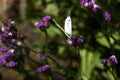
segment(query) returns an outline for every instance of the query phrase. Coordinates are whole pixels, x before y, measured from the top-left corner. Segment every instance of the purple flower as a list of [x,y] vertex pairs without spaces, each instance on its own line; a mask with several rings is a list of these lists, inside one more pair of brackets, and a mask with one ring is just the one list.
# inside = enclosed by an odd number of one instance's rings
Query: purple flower
[[42,19],[43,22],[48,22],[51,18],[51,16],[44,16]]
[[3,52],[4,53],[8,51],[7,49],[8,48],[4,46],[0,48],[0,52]]
[[15,36],[17,32],[15,30],[11,30],[13,31],[9,32],[10,37],[11,36]]
[[7,26],[1,28],[2,32],[8,31],[10,28]]
[[92,9],[92,11],[96,12],[100,10],[102,8],[100,6],[96,4],[94,0],[81,0],[80,3],[82,5],[87,8]]
[[110,63],[118,64],[118,61],[115,55],[113,55],[108,58],[103,60],[103,64],[106,66],[111,66],[112,64]]
[[16,39],[11,39],[11,44],[16,44],[17,43]]
[[49,65],[45,65],[37,68],[37,72],[44,72],[50,69],[50,66]]
[[43,26],[44,25],[46,28],[48,26],[48,22],[44,22]]
[[80,44],[83,43],[83,39],[81,37],[77,36],[71,36],[73,37],[69,38],[66,40],[68,45],[74,45],[75,46]]
[[4,32],[3,37],[7,38],[8,36],[9,38],[9,33],[8,32]]
[[111,19],[111,15],[107,12],[109,11],[105,11],[103,14],[104,18],[106,21],[110,21]]
[[92,6],[96,3],[94,2],[96,1],[92,0],[88,2],[89,7],[94,7]]
[[0,66],[6,63],[5,59],[1,56],[0,59]]
[[104,59],[103,62],[104,65],[107,65],[109,61],[109,59]]
[[16,33],[15,31],[9,32],[8,33],[7,31],[3,33],[3,37],[8,38],[9,37],[11,37],[17,34]]
[[13,57],[15,55],[14,50],[15,49],[11,49],[11,50],[6,52],[1,56],[5,59],[6,59],[10,57]]
[[47,27],[50,19],[51,19],[51,16],[44,16],[42,19],[42,21],[34,23],[36,24],[34,25],[38,28]]
[[68,45],[73,45],[73,43],[72,39],[68,38],[66,41]]
[[44,26],[44,22],[36,22],[35,25],[37,28],[40,28]]
[[93,11],[96,12],[100,10],[102,8],[98,5],[96,4],[94,4],[92,8]]
[[20,40],[24,40],[25,36],[22,34],[20,34],[19,37]]
[[118,61],[115,55],[113,55],[109,57],[109,60],[114,63],[117,64],[118,62]]
[[18,64],[17,63],[13,61],[10,61],[6,63],[6,66],[9,67],[14,67]]
[[77,43],[83,43],[83,39],[81,37],[77,37]]
[[89,1],[87,0],[80,0],[80,4],[83,5],[87,2]]
[[40,54],[39,57],[41,60],[45,60],[47,58],[46,55],[42,54]]
[[8,22],[11,22],[13,20],[10,18],[9,17]]
[[14,22],[11,18],[9,20],[8,18],[8,22],[12,25],[15,26],[15,20]]

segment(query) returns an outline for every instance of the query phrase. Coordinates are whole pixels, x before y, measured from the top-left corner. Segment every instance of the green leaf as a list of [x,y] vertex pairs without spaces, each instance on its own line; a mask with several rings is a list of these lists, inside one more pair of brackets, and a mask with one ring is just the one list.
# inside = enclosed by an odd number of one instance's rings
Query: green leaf
[[91,75],[94,70],[95,67],[101,67],[102,69],[102,65],[100,59],[100,53],[96,52],[92,52],[88,51],[85,49],[84,49],[80,51],[81,55],[81,64],[80,65],[81,69],[80,73],[81,71],[81,75],[83,79],[84,80],[89,80],[90,79],[92,75]]
[[104,46],[109,48],[110,46],[110,45],[107,39],[102,32],[98,32],[95,36],[98,43],[99,43]]

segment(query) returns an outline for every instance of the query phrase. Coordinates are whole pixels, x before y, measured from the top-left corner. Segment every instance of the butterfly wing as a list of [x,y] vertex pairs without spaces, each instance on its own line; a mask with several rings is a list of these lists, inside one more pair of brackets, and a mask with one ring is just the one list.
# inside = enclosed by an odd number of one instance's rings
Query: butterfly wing
[[71,17],[69,15],[65,20],[64,29],[66,33],[70,36],[72,35],[72,26]]

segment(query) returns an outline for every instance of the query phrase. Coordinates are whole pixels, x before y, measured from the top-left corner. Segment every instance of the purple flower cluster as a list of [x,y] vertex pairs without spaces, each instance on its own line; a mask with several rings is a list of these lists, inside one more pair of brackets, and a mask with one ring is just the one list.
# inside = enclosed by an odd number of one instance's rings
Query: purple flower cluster
[[40,22],[36,22],[35,25],[38,29],[39,28],[48,27],[49,20],[51,19],[51,16],[44,16]]
[[23,35],[19,35],[21,36],[17,35],[17,29],[15,23],[16,22],[11,19],[9,19],[8,22],[8,24],[3,23],[5,22],[0,22],[4,25],[1,27],[0,40],[0,42],[4,44],[11,45],[11,44],[14,45],[12,44],[20,46],[21,44],[20,40],[23,40]]
[[[0,65],[6,65],[8,67],[13,67],[18,63],[15,62],[13,60],[12,63],[11,62],[12,61],[7,62],[7,60],[13,57],[14,55],[15,57],[15,50],[13,49],[8,50],[7,47],[4,46],[0,48],[0,54],[1,52],[0,61]],[[13,65],[9,66],[10,63],[13,64],[14,63],[16,63],[16,64],[15,64],[12,66]]]
[[92,9],[92,11],[96,12],[100,10],[102,8],[100,6],[96,4],[94,0],[81,0],[80,3],[82,5],[87,8]]
[[[100,6],[96,4],[94,0],[80,0],[80,4],[89,9],[92,9],[92,11],[96,12],[100,10],[102,8]],[[110,21],[111,20],[111,16],[108,11],[104,11],[103,16],[105,20],[106,21]]]
[[3,23],[5,22],[0,22],[3,24],[1,28],[0,35],[0,43],[1,43],[5,46],[0,47],[0,65],[5,65],[7,67],[14,67],[14,66],[18,64],[11,59],[14,57],[15,57],[16,49],[17,51],[17,46],[21,46],[22,42],[20,41],[21,39],[20,40],[21,37],[17,35],[17,29],[15,23],[16,22],[11,19],[9,19],[8,22],[8,24]]
[[50,66],[49,65],[45,65],[37,68],[37,72],[44,72],[50,69]]
[[111,66],[111,63],[118,64],[118,61],[115,55],[111,55],[113,56],[108,57],[110,58],[104,59],[103,64],[106,66]]
[[106,21],[110,21],[111,20],[111,16],[108,11],[105,11],[103,14],[104,18]]
[[79,44],[83,43],[83,39],[79,36],[71,36],[73,37],[69,38],[66,40],[68,45],[75,46],[79,45]]
[[[10,40],[12,38],[16,38],[17,34],[17,30],[15,26],[15,22],[10,19],[8,22],[9,22],[8,26],[7,24],[4,24],[4,22],[2,22],[3,26],[1,28],[0,41],[0,42],[7,43],[5,41],[7,40],[8,42],[8,38]],[[10,22],[10,20],[11,20],[11,21]],[[13,22],[14,22],[14,23],[13,24]]]
[[16,63],[18,62],[10,61],[6,63],[6,66],[9,67],[14,67],[18,64]]

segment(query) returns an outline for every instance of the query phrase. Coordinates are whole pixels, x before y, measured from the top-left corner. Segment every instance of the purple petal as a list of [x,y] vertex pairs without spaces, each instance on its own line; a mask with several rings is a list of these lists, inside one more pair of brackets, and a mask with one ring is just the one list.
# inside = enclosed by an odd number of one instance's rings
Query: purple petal
[[68,45],[73,45],[73,43],[72,39],[68,38],[66,41]]
[[111,15],[107,12],[109,11],[105,11],[103,14],[104,18],[106,21],[110,21],[111,19]]
[[14,67],[18,64],[17,63],[13,61],[8,61],[10,62],[6,63],[6,66],[9,67]]
[[45,65],[43,66],[42,66],[38,68],[37,67],[37,72],[44,72],[48,70],[49,68],[50,70],[50,66],[49,65]]
[[51,16],[44,16],[42,19],[42,21],[47,22],[51,19]]
[[94,3],[92,10],[95,12],[99,11],[101,8],[99,5],[95,4]]
[[44,26],[44,22],[38,22],[34,24],[36,25],[35,26],[38,28],[43,27]]
[[40,54],[39,57],[41,60],[45,60],[47,58],[46,55],[42,54]]
[[116,64],[118,63],[118,61],[115,55],[113,55],[109,57],[109,60]]

